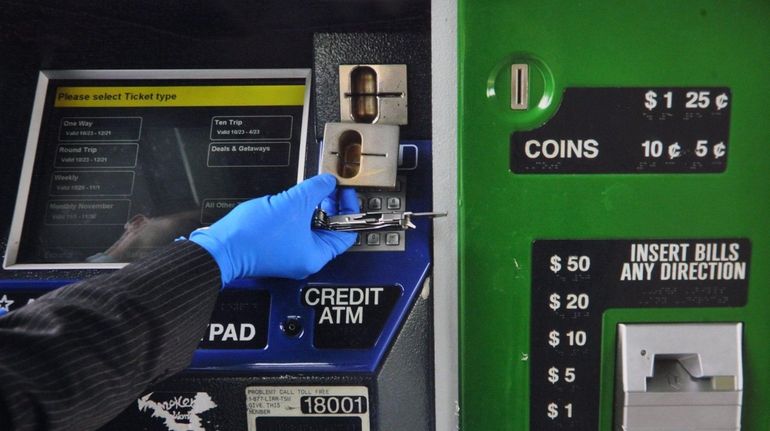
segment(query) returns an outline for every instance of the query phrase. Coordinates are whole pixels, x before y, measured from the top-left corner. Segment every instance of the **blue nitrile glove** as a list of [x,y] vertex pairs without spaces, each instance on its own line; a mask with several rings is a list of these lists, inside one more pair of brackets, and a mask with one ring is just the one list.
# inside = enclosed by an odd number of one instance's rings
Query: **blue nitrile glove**
[[194,231],[189,239],[206,249],[214,258],[220,268],[222,281],[226,284],[237,278],[256,277],[274,277],[302,279],[318,271],[328,262],[354,244],[356,237],[355,233],[311,229],[311,221],[314,210],[321,203],[323,209],[330,215],[358,212],[358,201],[354,190],[349,188],[339,190],[339,201],[337,200],[336,179],[333,175],[324,174],[309,179],[279,194],[246,201],[238,205],[224,217],[209,227]]

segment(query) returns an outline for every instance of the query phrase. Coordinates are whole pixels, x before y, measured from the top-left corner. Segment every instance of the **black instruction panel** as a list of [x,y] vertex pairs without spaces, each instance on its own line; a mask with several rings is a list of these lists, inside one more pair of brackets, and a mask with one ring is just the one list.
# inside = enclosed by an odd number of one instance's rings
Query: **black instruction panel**
[[320,286],[310,285],[302,290],[302,305],[312,307],[315,313],[313,346],[322,349],[364,349],[373,347],[380,336],[386,322],[403,291],[400,286]]
[[266,291],[258,290],[236,289],[223,289],[219,294],[209,323],[205,334],[199,346],[200,349],[220,349],[224,350],[261,349],[267,347],[268,335],[268,321],[270,313],[270,294]]
[[711,307],[735,307],[745,305],[747,300],[751,246],[749,239],[729,239],[596,240],[538,240],[533,243],[532,269],[530,377],[531,387],[530,421],[532,430],[581,430],[598,429],[601,348],[602,316],[605,310],[612,308]]
[[730,89],[725,87],[657,88],[567,88],[555,116],[536,130],[512,132],[510,143],[510,170],[516,173],[558,174],[563,173],[716,173],[725,171],[727,164],[731,95]]

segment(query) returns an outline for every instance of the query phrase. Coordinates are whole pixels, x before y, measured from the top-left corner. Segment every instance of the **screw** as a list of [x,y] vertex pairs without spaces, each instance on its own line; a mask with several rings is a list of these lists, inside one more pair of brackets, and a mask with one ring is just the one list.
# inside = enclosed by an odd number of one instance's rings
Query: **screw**
[[302,323],[301,325],[300,317],[296,316],[287,316],[281,324],[281,329],[286,336],[292,337],[296,337],[302,334],[303,330]]

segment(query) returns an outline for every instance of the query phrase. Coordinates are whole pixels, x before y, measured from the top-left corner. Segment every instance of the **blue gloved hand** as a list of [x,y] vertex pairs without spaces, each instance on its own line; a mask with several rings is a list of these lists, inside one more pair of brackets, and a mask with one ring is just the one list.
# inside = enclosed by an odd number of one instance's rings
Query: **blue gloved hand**
[[239,204],[224,217],[209,227],[194,231],[189,239],[206,249],[214,258],[220,268],[222,281],[226,284],[237,278],[256,277],[274,277],[302,279],[318,271],[328,262],[354,244],[356,237],[355,233],[311,229],[311,221],[314,210],[320,202],[324,210],[330,215],[359,212],[356,191],[347,187],[336,192],[336,178],[329,174],[323,174],[309,179],[279,194],[250,200]]

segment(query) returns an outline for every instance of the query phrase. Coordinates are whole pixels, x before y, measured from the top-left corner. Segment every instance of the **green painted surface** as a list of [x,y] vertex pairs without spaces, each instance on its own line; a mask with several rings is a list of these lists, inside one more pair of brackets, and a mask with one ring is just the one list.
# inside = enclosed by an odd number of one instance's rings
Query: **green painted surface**
[[[602,345],[601,430],[611,430],[615,355],[615,323],[638,321],[745,321],[743,431],[767,431],[770,425],[770,206],[770,2],[658,1],[615,3],[607,1],[522,1],[460,0],[459,11],[459,171],[461,424],[464,431],[529,430],[529,366],[522,358],[529,350],[531,244],[534,239],[750,238],[753,246],[747,306],[738,308],[631,310],[612,310],[605,313]],[[557,108],[563,89],[572,86],[592,87],[729,86],[733,93],[728,168],[723,174],[561,175],[515,175],[508,170],[509,140],[512,131],[533,128],[546,121]],[[525,113],[509,110],[509,63],[518,57],[538,61],[553,75],[553,100]],[[535,75],[533,93],[542,93],[548,82]]]

